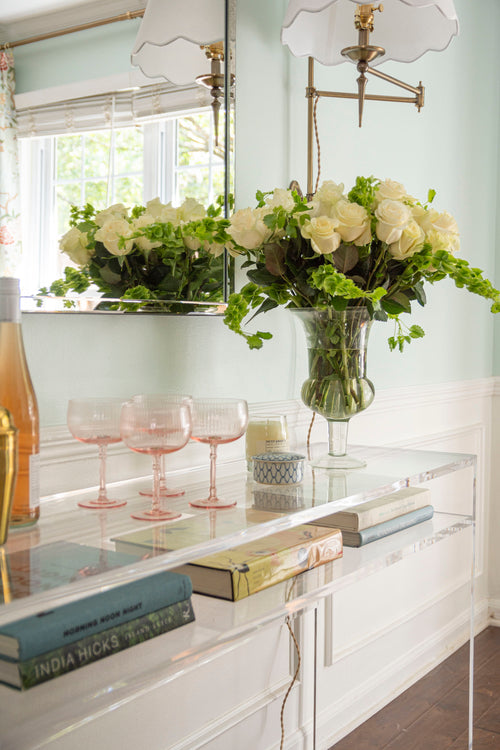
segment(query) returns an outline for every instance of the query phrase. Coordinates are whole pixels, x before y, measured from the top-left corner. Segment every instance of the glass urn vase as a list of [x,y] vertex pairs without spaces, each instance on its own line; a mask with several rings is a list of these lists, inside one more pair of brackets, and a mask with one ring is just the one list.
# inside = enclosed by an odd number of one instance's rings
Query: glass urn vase
[[347,454],[347,437],[350,418],[365,409],[372,403],[375,393],[373,384],[366,376],[366,357],[368,338],[372,322],[366,308],[359,306],[344,310],[305,308],[292,311],[304,326],[307,341],[309,364],[309,378],[302,384],[301,399],[308,408],[324,417],[328,423],[328,454],[312,462],[315,467],[336,469],[350,469],[365,466],[365,461]]

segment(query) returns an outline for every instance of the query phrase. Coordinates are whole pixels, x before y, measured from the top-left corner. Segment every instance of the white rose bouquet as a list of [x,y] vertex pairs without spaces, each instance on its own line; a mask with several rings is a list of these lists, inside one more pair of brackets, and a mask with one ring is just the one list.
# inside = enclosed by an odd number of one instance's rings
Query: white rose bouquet
[[435,191],[429,191],[427,202],[422,203],[409,195],[400,183],[390,180],[381,181],[373,177],[358,177],[353,188],[346,193],[343,185],[330,181],[324,182],[309,203],[295,192],[280,189],[269,193],[257,192],[257,208],[235,211],[226,230],[233,250],[247,257],[243,265],[250,280],[238,294],[231,295],[224,321],[231,329],[245,337],[251,348],[260,348],[268,333],[247,334],[241,326],[249,311],[256,310],[254,315],[278,307],[345,310],[349,307],[365,307],[372,319],[394,319],[394,335],[389,338],[390,349],[402,349],[406,343],[425,334],[419,325],[406,326],[400,319],[401,313],[410,313],[413,300],[423,306],[426,301],[424,282],[434,283],[450,276],[455,284],[492,301],[492,312],[500,312],[500,294],[482,274],[480,270],[455,257],[459,247],[459,232],[454,218],[448,212],[438,212],[432,205]]
[[[65,278],[53,282],[49,288],[40,289],[40,294],[53,294],[64,297],[70,290],[81,294],[93,283],[103,295],[100,308],[117,306],[105,302],[105,298],[118,298],[125,301],[117,304],[119,309],[132,309],[143,308],[176,311],[178,306],[166,303],[171,300],[218,302],[223,298],[223,252],[227,237],[225,230],[229,222],[222,218],[222,198],[207,209],[193,198],[188,198],[178,207],[163,203],[157,198],[142,206],[136,206],[130,210],[120,203],[98,212],[90,203],[81,209],[73,206],[71,210],[70,230],[60,239],[60,248],[76,267],[65,268]],[[136,305],[126,303],[126,299],[147,300],[146,304]]]

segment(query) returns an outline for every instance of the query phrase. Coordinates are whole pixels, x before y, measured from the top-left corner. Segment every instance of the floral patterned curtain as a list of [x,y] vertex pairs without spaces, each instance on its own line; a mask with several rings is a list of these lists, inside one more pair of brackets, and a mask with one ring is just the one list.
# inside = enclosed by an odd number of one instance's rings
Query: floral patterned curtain
[[3,49],[0,53],[0,276],[18,276],[20,268],[21,248],[19,174],[17,131],[17,120],[14,102],[15,81],[13,52]]

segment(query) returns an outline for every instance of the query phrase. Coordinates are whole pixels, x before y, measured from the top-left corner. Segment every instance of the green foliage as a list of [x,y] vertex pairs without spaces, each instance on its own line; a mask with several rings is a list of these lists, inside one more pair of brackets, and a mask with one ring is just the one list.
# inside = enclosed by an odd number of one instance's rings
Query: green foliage
[[348,194],[349,201],[359,204],[368,210],[371,208],[374,202],[376,190],[381,181],[372,176],[367,178],[361,176],[357,176],[355,184]]

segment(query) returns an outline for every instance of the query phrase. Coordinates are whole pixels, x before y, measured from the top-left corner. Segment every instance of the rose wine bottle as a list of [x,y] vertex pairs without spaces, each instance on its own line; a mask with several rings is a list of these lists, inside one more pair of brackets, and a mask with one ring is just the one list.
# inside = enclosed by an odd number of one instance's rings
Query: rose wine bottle
[[19,279],[7,277],[0,277],[0,402],[10,413],[18,432],[18,470],[11,515],[10,528],[32,525],[39,519],[39,418],[37,402],[26,360],[21,325]]

